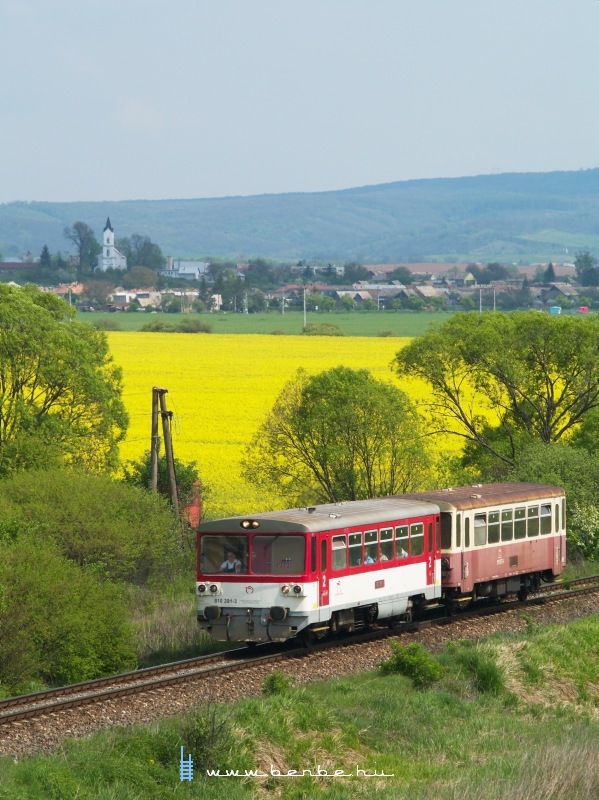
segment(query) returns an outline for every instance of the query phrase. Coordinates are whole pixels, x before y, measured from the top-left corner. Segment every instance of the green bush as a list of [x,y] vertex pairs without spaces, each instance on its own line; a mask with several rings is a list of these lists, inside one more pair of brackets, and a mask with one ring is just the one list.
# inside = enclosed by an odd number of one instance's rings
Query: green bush
[[177,332],[188,333],[210,333],[212,330],[212,326],[208,323],[201,319],[195,318],[187,318],[179,322],[175,329]]
[[281,694],[289,690],[292,684],[292,680],[286,674],[279,671],[274,671],[264,679],[262,688],[263,694],[270,695]]
[[107,331],[121,331],[122,328],[118,320],[110,317],[99,319],[93,323],[93,327],[98,330]]
[[123,580],[142,585],[154,579],[168,582],[171,573],[183,562],[182,552],[189,560],[184,530],[164,499],[158,495],[107,477],[58,470],[25,472],[0,481],[0,530],[6,538],[17,539],[26,535],[41,543],[46,541],[54,542],[61,555],[81,566],[94,569],[96,574],[112,580]]
[[15,541],[0,543],[0,683],[11,691],[23,690],[31,680],[40,679],[55,684],[65,684],[134,668],[136,663],[133,634],[126,620],[126,610],[120,589],[110,582],[97,580],[93,575],[62,557],[53,543],[47,540],[23,536]]
[[389,674],[398,673],[410,678],[414,686],[419,689],[428,688],[442,677],[444,670],[443,666],[420,644],[414,643],[404,646],[393,640],[390,645],[393,652],[390,658],[383,662],[380,666],[381,674]]
[[303,329],[303,335],[324,336],[344,336],[343,331],[336,325],[329,323],[308,323]]
[[576,503],[570,506],[568,518],[568,545],[574,547],[585,559],[595,562],[599,561],[599,508],[591,504],[580,505]]
[[210,333],[212,330],[212,326],[203,320],[196,318],[190,317],[178,322],[171,322],[163,320],[152,320],[144,324],[140,330],[144,332],[190,333]]
[[200,774],[210,769],[222,769],[227,760],[227,756],[234,747],[234,740],[231,720],[222,706],[207,703],[194,708],[180,723],[181,743],[193,756],[194,767]]

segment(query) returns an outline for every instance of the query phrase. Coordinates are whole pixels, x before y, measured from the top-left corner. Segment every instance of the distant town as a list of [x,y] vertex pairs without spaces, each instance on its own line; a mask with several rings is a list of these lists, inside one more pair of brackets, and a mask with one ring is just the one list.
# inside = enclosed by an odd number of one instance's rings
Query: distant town
[[576,254],[573,262],[529,264],[475,263],[416,263],[384,264],[288,262],[257,258],[240,263],[220,258],[205,260],[182,259],[166,254],[147,236],[136,235],[118,240],[110,218],[106,220],[101,244],[86,224],[78,221],[64,231],[69,253],[51,253],[44,244],[38,257],[30,252],[9,260],[0,260],[0,282],[33,283],[63,298],[82,311],[199,312],[228,311],[246,313],[289,310],[304,307],[311,311],[394,311],[405,310],[418,311],[537,308],[559,313],[571,309],[582,313],[599,306],[599,268],[594,257],[587,251]]

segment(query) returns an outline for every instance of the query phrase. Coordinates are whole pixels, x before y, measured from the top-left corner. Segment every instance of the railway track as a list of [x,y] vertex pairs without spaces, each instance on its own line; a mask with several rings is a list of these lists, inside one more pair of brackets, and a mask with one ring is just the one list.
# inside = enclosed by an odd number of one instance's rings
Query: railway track
[[215,654],[207,655],[44,691],[0,700],[0,726],[66,710],[163,688],[180,683],[238,672],[294,658],[303,658],[320,651],[395,636],[402,632],[418,631],[431,626],[449,625],[454,621],[501,613],[599,591],[599,575],[547,585],[523,602],[516,601],[487,606],[479,605],[474,609],[461,611],[449,618],[441,608],[436,616],[392,628],[376,629],[365,633],[343,636],[317,643],[309,648],[293,646],[258,645],[250,650],[245,647]]

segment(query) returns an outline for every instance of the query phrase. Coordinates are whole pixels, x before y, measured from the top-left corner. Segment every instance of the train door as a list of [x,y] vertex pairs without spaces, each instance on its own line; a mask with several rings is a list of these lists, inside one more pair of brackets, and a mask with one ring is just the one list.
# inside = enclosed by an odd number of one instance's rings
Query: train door
[[319,562],[320,566],[319,577],[319,606],[329,606],[329,589],[328,566],[328,542],[325,534],[320,538],[319,547],[319,554],[320,558]]
[[427,551],[426,574],[426,581],[427,585],[431,585],[434,581],[434,555],[433,532],[433,523],[429,520],[427,524]]

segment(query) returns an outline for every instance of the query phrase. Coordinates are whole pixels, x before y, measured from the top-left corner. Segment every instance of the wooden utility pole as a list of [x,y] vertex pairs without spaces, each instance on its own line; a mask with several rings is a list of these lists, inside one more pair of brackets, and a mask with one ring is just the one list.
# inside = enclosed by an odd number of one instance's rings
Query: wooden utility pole
[[150,464],[150,487],[153,492],[158,492],[158,461],[160,441],[158,433],[158,412],[159,406],[158,395],[159,389],[155,386],[152,391],[152,411],[151,444],[150,451],[151,455]]
[[165,396],[168,390],[163,388],[153,387],[152,417],[152,442],[150,472],[151,471],[152,490],[157,491],[158,453],[158,413],[162,419],[162,426],[169,487],[169,500],[174,509],[178,511],[179,506],[170,427],[170,422],[173,414],[167,410]]

